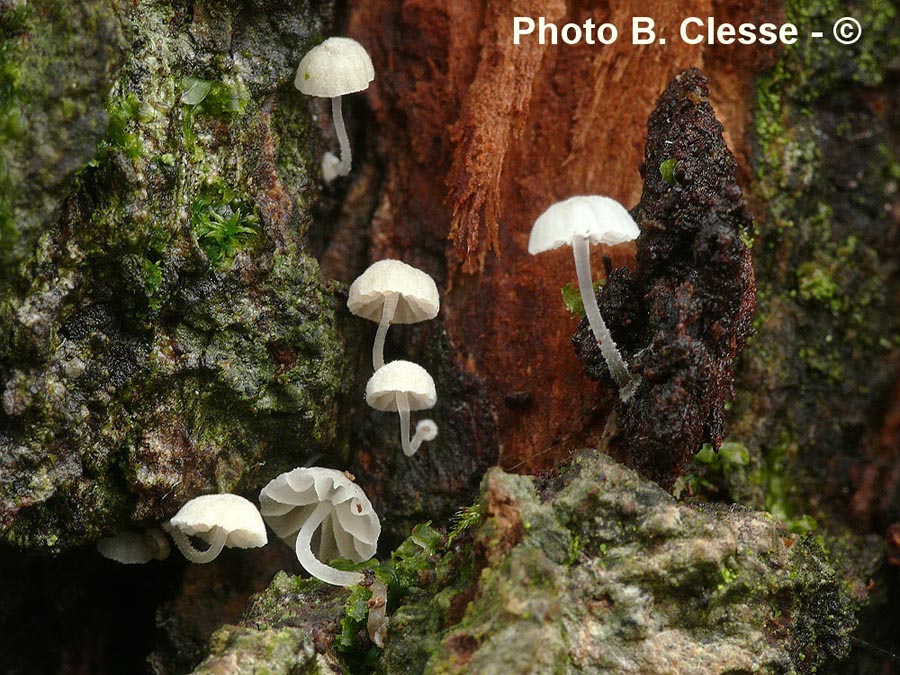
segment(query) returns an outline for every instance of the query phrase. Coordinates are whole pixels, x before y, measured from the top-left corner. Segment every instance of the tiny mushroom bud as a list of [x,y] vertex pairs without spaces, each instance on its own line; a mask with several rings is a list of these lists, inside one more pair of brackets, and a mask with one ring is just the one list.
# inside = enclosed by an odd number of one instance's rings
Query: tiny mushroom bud
[[97,548],[101,555],[107,558],[123,564],[144,564],[153,559],[162,560],[168,557],[170,550],[169,544],[164,535],[158,528],[152,528],[144,532],[126,531],[112,537],[100,539],[97,543]]
[[600,313],[593,287],[590,265],[590,245],[600,243],[612,246],[636,239],[641,232],[627,210],[615,200],[601,196],[576,196],[552,205],[536,220],[530,234],[528,249],[532,255],[567,245],[572,245],[574,255],[579,288],[588,321],[615,382],[620,388],[620,395],[623,401],[628,400],[636,390],[641,379],[631,376]]
[[409,324],[432,319],[437,315],[440,305],[438,290],[432,277],[423,271],[397,260],[386,259],[374,263],[353,282],[349,290],[348,307],[353,314],[380,323],[373,346],[373,364],[375,371],[384,365],[383,351],[386,334],[391,323]]
[[299,562],[313,576],[329,584],[347,586],[361,582],[365,578],[362,573],[338,570],[321,561],[340,557],[357,562],[367,561],[375,554],[381,529],[380,522],[370,502],[360,487],[351,481],[340,471],[317,467],[301,467],[280,475],[268,483],[260,493],[261,511],[267,523],[280,538],[295,549]]
[[409,435],[410,411],[430,409],[435,405],[437,398],[434,381],[425,369],[418,365],[408,361],[398,360],[387,364],[377,370],[369,380],[366,387],[366,399],[368,404],[377,410],[389,412],[398,411],[400,418],[401,443],[405,456],[413,456],[424,440],[433,440],[437,434],[437,425],[430,421],[420,428],[417,424],[416,436],[411,441]]
[[[264,546],[267,541],[265,526],[258,510],[248,499],[232,494],[214,494],[197,497],[186,503],[163,527],[172,537],[179,549],[189,561],[200,564],[210,562],[216,558],[224,547],[251,548]],[[207,551],[198,551],[189,540],[194,535],[209,544]]]
[[323,159],[322,166],[326,182],[331,182],[335,177],[349,174],[351,167],[351,150],[342,115],[341,99],[343,95],[365,90],[375,76],[373,64],[365,48],[352,38],[333,37],[326,40],[308,52],[299,64],[294,83],[296,88],[305,94],[317,97],[331,98],[334,123],[341,150],[340,161],[329,152]]

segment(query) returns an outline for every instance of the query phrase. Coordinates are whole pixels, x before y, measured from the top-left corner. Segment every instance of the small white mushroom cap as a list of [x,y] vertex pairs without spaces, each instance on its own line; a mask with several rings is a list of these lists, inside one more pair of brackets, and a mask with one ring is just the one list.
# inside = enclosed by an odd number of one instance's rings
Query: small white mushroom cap
[[373,374],[366,386],[366,401],[374,409],[387,412],[398,411],[397,394],[405,394],[408,402],[408,410],[423,410],[432,408],[437,400],[436,390],[434,380],[426,370],[417,364],[403,360],[397,360],[384,365]]
[[309,51],[300,62],[294,81],[295,87],[303,93],[312,96],[330,98],[341,96],[366,89],[375,76],[374,68],[370,57],[365,48],[358,42],[350,38],[340,37],[331,37]]
[[380,323],[386,297],[395,294],[399,296],[396,309],[390,319],[391,323],[406,324],[433,319],[438,313],[440,306],[438,290],[432,277],[425,272],[398,260],[386,259],[374,263],[354,281],[350,288],[348,302],[348,307],[353,314]]
[[[175,530],[186,537],[195,536],[212,545],[219,539],[223,539],[222,546],[237,548],[252,548],[264,546],[267,542],[265,525],[258,510],[252,502],[240,496],[231,494],[215,494],[196,497],[185,504],[166,525],[170,532]],[[176,543],[185,555],[190,558],[178,538],[173,532]]]
[[144,532],[126,531],[112,537],[100,539],[97,543],[97,549],[102,556],[123,564],[144,564],[153,559],[162,560],[168,557],[170,552],[170,547],[164,535],[160,530],[153,528]]
[[576,236],[586,237],[592,244],[605,244],[611,246],[636,239],[640,233],[637,225],[626,209],[616,200],[602,196],[574,196],[551,206],[536,220],[530,234],[528,250],[531,255],[551,250],[566,245],[571,245]]

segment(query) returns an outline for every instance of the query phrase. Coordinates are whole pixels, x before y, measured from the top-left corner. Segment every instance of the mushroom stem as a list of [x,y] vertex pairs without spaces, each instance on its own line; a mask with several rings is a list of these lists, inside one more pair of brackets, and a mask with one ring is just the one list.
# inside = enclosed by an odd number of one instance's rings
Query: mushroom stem
[[364,575],[358,572],[351,572],[338,570],[323,563],[314,556],[311,549],[311,540],[314,533],[319,527],[334,505],[326,501],[318,504],[312,514],[306,520],[298,533],[295,546],[296,554],[301,565],[313,576],[327,583],[338,586],[348,586],[360,583],[364,579]]
[[336,96],[331,99],[332,105],[333,120],[337,137],[340,145],[340,163],[337,169],[337,175],[342,176],[348,175],[350,171],[352,159],[350,143],[345,127],[342,113],[341,96]]
[[194,547],[187,535],[177,528],[171,526],[167,523],[163,526],[171,536],[176,545],[184,556],[192,563],[201,564],[209,563],[213,560],[220,554],[224,547],[228,534],[222,527],[214,527],[210,532],[209,546],[205,551],[201,551]]
[[576,236],[573,242],[573,250],[580,293],[588,322],[599,345],[603,356],[614,380],[621,390],[620,394],[623,400],[627,400],[634,392],[635,384],[620,353],[617,348],[609,331],[601,315],[594,291],[590,267],[590,241],[588,237]]
[[384,360],[384,346],[387,332],[395,313],[399,300],[399,293],[390,293],[385,296],[381,318],[373,346],[372,354],[374,370],[377,370],[385,365]]
[[376,577],[371,587],[372,597],[369,602],[369,611],[367,625],[367,631],[370,638],[377,647],[384,648],[384,638],[387,631],[388,621],[386,614],[387,606],[387,589],[385,584],[381,580]]
[[397,393],[396,397],[397,403],[397,408],[400,418],[400,432],[402,448],[405,455],[409,457],[415,454],[418,448],[418,444],[414,449],[410,442],[410,411],[407,393],[402,391]]

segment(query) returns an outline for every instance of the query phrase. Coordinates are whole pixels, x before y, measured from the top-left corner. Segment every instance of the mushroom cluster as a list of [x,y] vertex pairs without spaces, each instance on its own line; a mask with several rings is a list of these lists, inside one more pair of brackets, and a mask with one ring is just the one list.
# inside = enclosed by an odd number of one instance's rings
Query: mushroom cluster
[[349,290],[348,307],[351,313],[378,323],[372,354],[374,373],[366,385],[366,402],[378,411],[398,412],[400,419],[401,446],[406,457],[414,455],[423,442],[434,440],[438,434],[438,425],[432,419],[423,419],[417,424],[415,434],[410,438],[410,412],[432,408],[437,400],[435,384],[429,373],[419,365],[403,360],[384,364],[384,345],[388,329],[392,323],[411,324],[435,318],[440,308],[439,294],[433,278],[423,271],[398,260],[386,259],[375,262],[354,281]]

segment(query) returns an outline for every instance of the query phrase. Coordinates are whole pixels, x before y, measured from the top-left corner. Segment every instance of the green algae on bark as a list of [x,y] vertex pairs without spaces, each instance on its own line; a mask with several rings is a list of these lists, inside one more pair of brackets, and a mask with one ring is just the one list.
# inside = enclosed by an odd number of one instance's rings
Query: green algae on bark
[[116,70],[122,62],[124,47],[120,23],[108,3],[96,0],[51,0],[43,3],[7,2],[0,5],[0,278],[7,276],[16,265],[30,253],[37,239],[56,214],[76,171],[94,155],[95,147],[107,128],[108,116],[104,103]]
[[731,487],[729,497],[760,508],[773,501],[771,486],[790,486],[778,500],[785,512],[808,513],[835,532],[846,526],[847,513],[841,495],[852,489],[850,482],[863,430],[871,422],[893,382],[897,361],[896,337],[900,328],[900,286],[892,246],[896,223],[891,221],[891,167],[898,150],[897,97],[881,86],[900,42],[896,34],[897,8],[894,3],[870,0],[849,7],[830,0],[816,3],[786,2],[786,19],[798,25],[802,35],[846,15],[859,16],[865,29],[858,43],[844,46],[830,40],[803,40],[786,47],[778,62],[758,80],[754,132],[755,199],[760,209],[754,263],[760,295],[755,331],[737,371],[737,396],[731,415],[730,435],[750,449],[749,481]]
[[[43,183],[34,188],[55,196],[52,209],[37,199],[5,260],[19,262],[0,283],[0,474],[0,532],[17,547],[63,549],[133,524],[156,522],[169,516],[188,498],[208,491],[255,491],[265,477],[296,465],[308,454],[326,450],[335,437],[335,406],[348,381],[335,290],[322,282],[317,262],[306,253],[301,237],[310,224],[308,205],[315,202],[317,163],[310,155],[310,127],[275,128],[280,106],[307,105],[291,88],[292,66],[317,37],[324,7],[272,5],[243,23],[240,8],[147,1],[109,7],[99,0],[28,12],[19,50],[25,64],[47,56],[51,75],[62,79],[77,59],[42,53],[40,36],[53,32],[55,45],[89,38],[103,44],[86,53],[78,68],[97,80],[104,74],[103,95],[82,104],[97,103],[100,134],[78,132],[91,151],[66,153],[69,181],[53,192]],[[19,140],[41,157],[66,146],[54,142],[56,120],[33,119]],[[204,100],[184,99],[184,78],[211,83]],[[48,97],[24,88],[16,104],[24,116]],[[60,23],[67,15],[95,17],[85,26],[114,26],[100,38],[77,24]],[[292,183],[285,186],[279,174],[279,155],[294,156]],[[116,62],[109,56],[122,34],[127,47]],[[267,64],[251,57],[263,52],[273,55]]]

